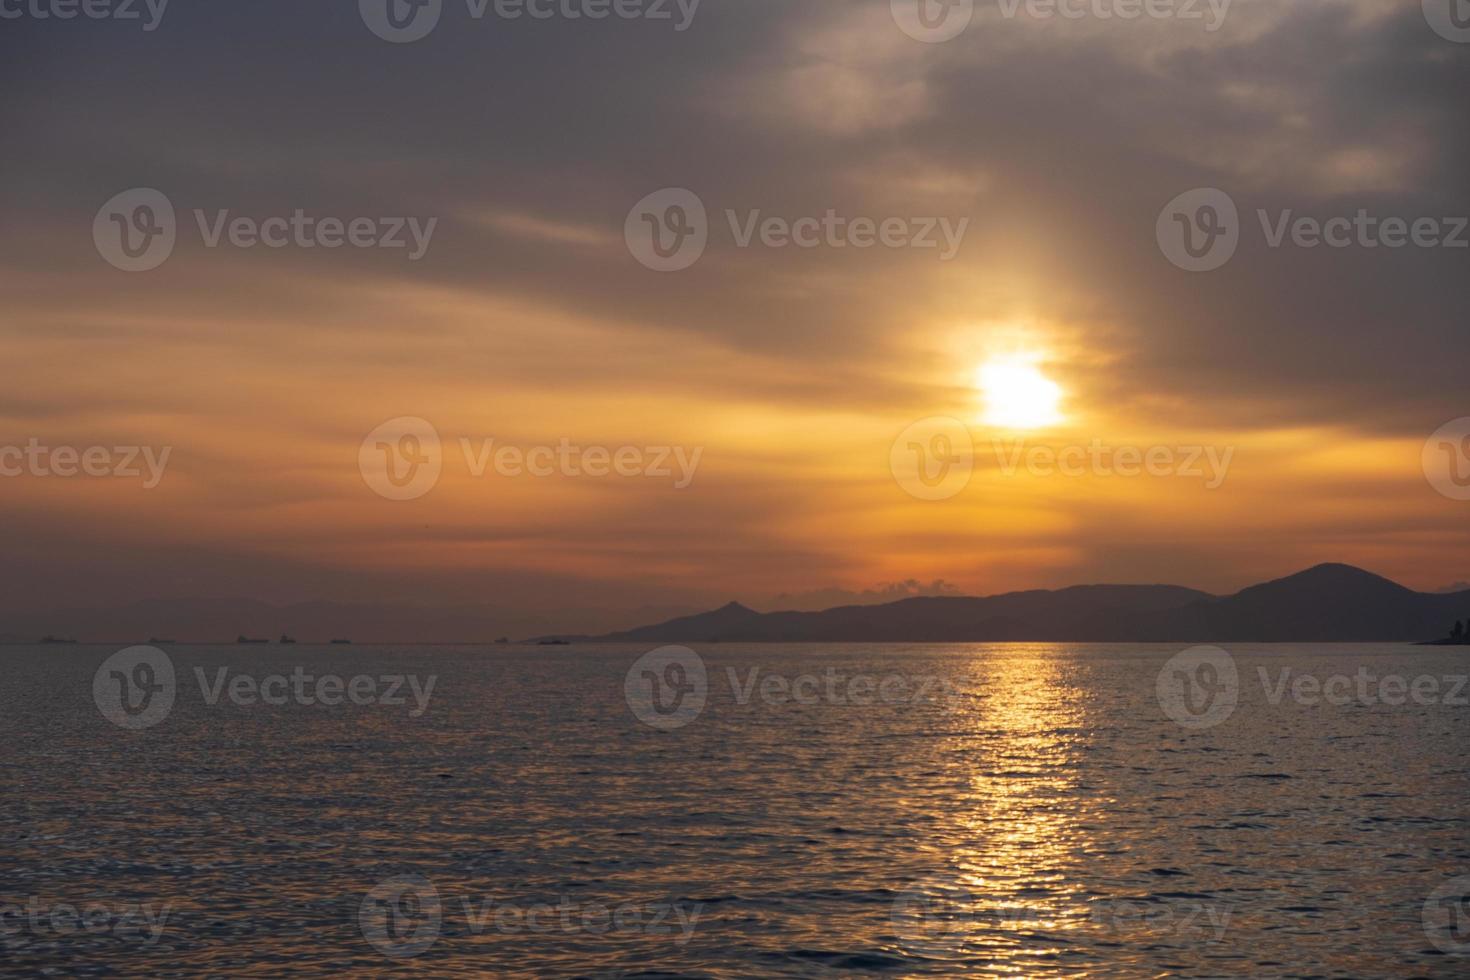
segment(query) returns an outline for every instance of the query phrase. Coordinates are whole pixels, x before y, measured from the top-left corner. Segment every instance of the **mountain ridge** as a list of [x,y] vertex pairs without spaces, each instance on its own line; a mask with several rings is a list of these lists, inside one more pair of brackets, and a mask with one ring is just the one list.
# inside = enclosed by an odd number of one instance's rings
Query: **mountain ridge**
[[1078,585],[1056,590],[1027,590],[987,596],[920,596],[877,605],[841,606],[817,612],[758,612],[735,602],[711,611],[623,631],[592,636],[562,635],[536,638],[589,642],[1020,642],[1412,642],[1444,635],[1457,619],[1470,618],[1470,591],[1446,594],[1420,593],[1367,570],[1340,563],[1326,563],[1221,596],[1175,585]]

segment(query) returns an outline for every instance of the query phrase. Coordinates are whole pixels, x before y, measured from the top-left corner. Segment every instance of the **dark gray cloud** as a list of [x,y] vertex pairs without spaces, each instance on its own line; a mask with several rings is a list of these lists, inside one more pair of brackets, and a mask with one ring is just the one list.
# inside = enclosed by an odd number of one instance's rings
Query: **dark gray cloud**
[[[0,398],[0,418],[21,431],[36,419],[236,421],[249,410],[216,399],[224,383],[244,402],[289,405],[300,433],[348,437],[357,419],[310,399],[311,384],[332,377],[375,405],[393,392],[538,371],[616,402],[621,389],[846,413],[919,412],[933,390],[928,331],[942,325],[1034,316],[1058,328],[1078,350],[1071,381],[1079,396],[1162,424],[1243,430],[1333,425],[1346,433],[1415,437],[1462,413],[1470,346],[1469,249],[1270,248],[1255,215],[1443,217],[1470,214],[1470,132],[1463,123],[1470,48],[1436,36],[1416,3],[1237,1],[1217,34],[1187,24],[1007,21],[987,2],[967,34],[939,46],[909,40],[891,22],[887,0],[704,0],[688,32],[657,21],[475,21],[453,0],[431,37],[400,46],[373,37],[351,2],[172,3],[155,32],[109,21],[0,21],[0,128],[8,135],[0,183],[8,233],[0,243],[0,343],[30,371]],[[373,250],[246,252],[203,249],[191,231],[167,267],[130,277],[101,264],[89,238],[93,214],[112,194],[135,185],[163,188],[177,206],[261,216],[303,208],[318,214],[437,216],[433,251],[419,264]],[[949,264],[923,252],[737,249],[723,225],[724,208],[778,215],[965,216],[972,222],[962,253]],[[707,257],[687,273],[659,277],[633,262],[621,239],[626,212],[645,193],[670,185],[696,190],[718,227]],[[1202,185],[1225,189],[1241,208],[1244,239],[1233,261],[1213,274],[1187,274],[1168,264],[1154,240],[1155,217],[1175,194]],[[764,546],[763,570],[781,564],[832,580],[823,549],[787,541],[754,511],[722,503],[684,513],[685,532],[711,535],[689,558],[717,563],[737,552],[713,530],[724,520]],[[603,329],[607,348],[557,334],[540,349],[509,348],[502,323],[475,335],[436,306],[505,303]],[[197,479],[228,505],[338,493],[308,479],[292,488],[204,465],[230,454],[196,445]],[[1104,537],[1073,567],[1094,572],[1119,543]],[[434,533],[476,538],[476,528],[455,523]],[[216,586],[254,590],[253,571]],[[723,355],[746,369],[722,375],[711,363]],[[1150,578],[1144,557],[1122,564]],[[187,365],[214,365],[203,381]]]

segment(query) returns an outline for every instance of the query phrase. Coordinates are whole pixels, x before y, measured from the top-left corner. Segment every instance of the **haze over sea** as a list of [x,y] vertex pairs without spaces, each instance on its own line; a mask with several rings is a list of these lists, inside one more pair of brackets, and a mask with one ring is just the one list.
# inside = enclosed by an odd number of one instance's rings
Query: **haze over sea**
[[[1385,645],[1231,645],[1234,709],[1210,708],[1210,697],[1232,686],[1212,652],[1182,668],[1205,687],[1183,716],[1162,692],[1180,645],[714,645],[697,647],[704,703],[639,700],[655,682],[692,694],[700,678],[681,652],[642,662],[648,647],[166,646],[173,703],[146,727],[128,728],[103,716],[117,646],[1,647],[0,729],[5,739],[0,951],[8,975],[286,976],[330,971],[362,975],[771,977],[776,976],[1463,976],[1470,967],[1470,920],[1459,876],[1470,875],[1470,716],[1466,649]],[[122,666],[127,683],[161,686],[166,678]]]

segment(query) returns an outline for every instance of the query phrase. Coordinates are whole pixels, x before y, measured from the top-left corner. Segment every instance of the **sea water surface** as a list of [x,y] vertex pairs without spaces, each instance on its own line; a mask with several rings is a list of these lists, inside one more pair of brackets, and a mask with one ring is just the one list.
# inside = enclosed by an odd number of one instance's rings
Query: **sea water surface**
[[117,655],[120,646],[0,647],[3,806],[0,810],[0,970],[8,975],[293,976],[333,974],[527,977],[1176,976],[1470,976],[1470,757],[1469,652],[1446,647],[1226,645],[1233,682],[1214,654],[1181,665],[1200,685],[1182,711],[1159,692],[1183,646],[1036,644],[934,645],[710,645],[648,660],[646,647],[180,646],[163,647],[174,682]]

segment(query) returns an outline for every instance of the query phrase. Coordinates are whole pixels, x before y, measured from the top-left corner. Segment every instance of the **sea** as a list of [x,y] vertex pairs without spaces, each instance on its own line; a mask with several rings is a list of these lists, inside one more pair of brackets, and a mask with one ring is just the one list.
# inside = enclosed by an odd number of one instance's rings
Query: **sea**
[[0,975],[16,976],[855,977],[1469,977],[1470,965],[1470,648],[1393,645],[846,644],[752,645],[710,643],[685,646],[54,645],[1,647]]

